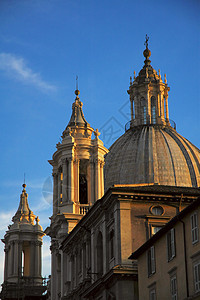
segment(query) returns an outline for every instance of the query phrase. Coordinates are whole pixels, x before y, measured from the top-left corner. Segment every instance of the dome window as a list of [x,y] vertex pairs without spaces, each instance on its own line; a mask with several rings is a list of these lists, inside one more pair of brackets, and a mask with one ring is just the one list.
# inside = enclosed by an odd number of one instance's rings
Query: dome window
[[152,206],[150,210],[153,215],[158,215],[159,216],[163,215],[164,211],[164,209],[160,206],[153,206],[153,208]]
[[156,100],[154,96],[152,96],[151,99],[151,120],[152,124],[156,124]]
[[145,100],[142,96],[141,101],[141,113],[143,117],[143,124],[147,124],[147,118],[146,107]]

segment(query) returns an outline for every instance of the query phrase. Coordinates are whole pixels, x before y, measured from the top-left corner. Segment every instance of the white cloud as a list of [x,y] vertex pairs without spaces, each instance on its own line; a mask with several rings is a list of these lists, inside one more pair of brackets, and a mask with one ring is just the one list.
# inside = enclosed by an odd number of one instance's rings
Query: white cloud
[[7,230],[7,226],[11,223],[11,220],[14,214],[14,211],[10,211],[8,212],[1,212],[0,214],[0,235],[2,235],[2,232],[1,231],[3,231],[3,235],[5,234],[5,230]]
[[22,57],[16,57],[15,55],[8,53],[0,53],[0,70],[5,71],[8,75],[13,77],[13,75],[16,79],[29,84],[33,85],[38,88],[44,92],[48,92],[55,91],[56,87],[44,81],[41,77],[39,73],[35,73],[33,70],[28,67],[25,61]]

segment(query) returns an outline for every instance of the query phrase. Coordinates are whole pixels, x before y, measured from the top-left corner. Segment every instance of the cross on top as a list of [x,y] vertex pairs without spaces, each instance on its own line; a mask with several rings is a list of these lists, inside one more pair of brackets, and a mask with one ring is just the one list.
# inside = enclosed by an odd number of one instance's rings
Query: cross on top
[[146,38],[144,45],[146,45],[146,48],[148,48],[148,44],[149,36],[148,38],[147,33],[145,38]]

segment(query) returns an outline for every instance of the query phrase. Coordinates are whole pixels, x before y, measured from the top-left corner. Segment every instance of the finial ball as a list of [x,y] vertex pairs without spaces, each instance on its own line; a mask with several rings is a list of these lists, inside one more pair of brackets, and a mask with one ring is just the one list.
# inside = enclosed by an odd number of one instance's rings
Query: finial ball
[[25,183],[21,186],[24,188],[26,188],[26,184]]
[[75,89],[75,95],[77,95],[77,97],[80,93],[81,92],[77,89],[76,91]]
[[146,48],[143,53],[144,56],[147,60],[151,55],[151,51],[147,48]]

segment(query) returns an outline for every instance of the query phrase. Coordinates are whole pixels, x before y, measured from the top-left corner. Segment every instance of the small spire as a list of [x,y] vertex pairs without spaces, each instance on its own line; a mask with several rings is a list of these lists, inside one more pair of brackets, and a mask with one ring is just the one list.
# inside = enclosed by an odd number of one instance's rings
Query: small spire
[[148,42],[149,38],[146,33],[146,39],[144,45],[146,45],[146,49],[144,50],[143,54],[145,58],[145,65],[149,65],[151,61],[149,59],[150,55],[151,57],[151,52],[148,47]]
[[132,76],[130,76],[130,85],[132,85]]
[[100,134],[100,133],[97,128],[94,132],[94,134],[96,138],[97,140]]
[[160,69],[158,70],[159,74],[159,78],[161,76]]
[[23,188],[23,192],[26,192],[25,187],[26,189],[26,185],[25,182],[22,186]]
[[40,220],[38,216],[35,218],[36,224],[38,224]]
[[136,78],[136,72],[134,70],[134,81]]
[[146,45],[146,49],[148,49],[148,42],[149,38],[147,34],[146,34],[145,38],[146,38],[144,45]]
[[78,90],[78,75],[76,75],[76,90]]
[[166,85],[167,83],[166,74],[164,74],[164,81]]

